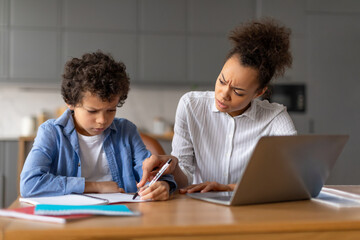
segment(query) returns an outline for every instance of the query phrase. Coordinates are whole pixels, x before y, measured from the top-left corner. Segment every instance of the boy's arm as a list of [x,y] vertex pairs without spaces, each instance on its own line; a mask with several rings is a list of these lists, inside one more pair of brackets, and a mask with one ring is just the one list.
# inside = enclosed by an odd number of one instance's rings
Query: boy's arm
[[[68,194],[73,193],[83,193],[85,185],[85,179],[81,177],[60,175],[53,175],[54,168],[64,168],[63,172],[69,172],[68,165],[74,164],[73,159],[65,159],[70,157],[68,156],[62,155],[62,159],[59,158],[59,153],[57,143],[56,129],[52,125],[52,123],[46,122],[40,126],[32,149],[26,159],[20,178],[20,192],[23,197],[40,196],[51,196]],[[70,147],[69,152],[73,151],[72,148],[64,143],[68,139],[63,138],[61,147],[66,148]],[[72,170],[78,166],[72,166]]]

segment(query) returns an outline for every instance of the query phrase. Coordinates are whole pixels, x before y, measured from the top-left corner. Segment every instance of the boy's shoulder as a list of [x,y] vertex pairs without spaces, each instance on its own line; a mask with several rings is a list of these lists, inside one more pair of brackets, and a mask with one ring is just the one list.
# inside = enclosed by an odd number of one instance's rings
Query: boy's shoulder
[[115,117],[113,121],[115,124],[120,125],[136,125],[133,123],[129,120],[125,118],[119,118]]
[[56,119],[49,119],[47,120],[40,125],[39,128],[48,129],[55,129],[57,124],[56,123]]
[[127,119],[123,118],[114,118],[113,122],[112,127],[118,129],[116,130],[131,131],[135,129],[136,129],[136,125],[134,123]]

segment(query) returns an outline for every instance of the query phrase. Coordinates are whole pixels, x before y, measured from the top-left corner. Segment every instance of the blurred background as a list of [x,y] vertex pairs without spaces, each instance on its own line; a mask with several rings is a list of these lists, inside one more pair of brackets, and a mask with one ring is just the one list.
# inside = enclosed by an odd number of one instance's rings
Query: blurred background
[[360,88],[360,1],[353,0],[166,0],[0,0],[0,174],[0,207],[11,203],[16,196],[16,164],[18,156],[18,140],[20,136],[34,135],[38,124],[49,118],[56,118],[65,108],[60,93],[61,76],[65,62],[73,57],[78,57],[87,52],[101,50],[126,64],[131,80],[131,90],[123,107],[118,109],[117,116],[127,118],[136,124],[141,131],[155,134],[167,152],[171,153],[171,133],[178,101],[185,92],[196,90],[213,90],[214,84],[230,46],[227,36],[232,29],[244,21],[266,16],[273,17],[292,29],[291,47],[293,55],[293,67],[280,79],[274,80],[274,94],[271,100],[285,104],[300,134],[350,134],[350,139],[328,179],[328,184],[360,184],[360,111],[358,95]]

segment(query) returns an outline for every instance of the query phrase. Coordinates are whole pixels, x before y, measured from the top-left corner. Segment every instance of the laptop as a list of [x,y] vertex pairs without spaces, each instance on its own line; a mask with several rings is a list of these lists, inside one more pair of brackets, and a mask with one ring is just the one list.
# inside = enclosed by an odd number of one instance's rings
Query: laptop
[[325,182],[329,175],[331,170],[343,149],[349,137],[346,135],[300,135],[296,136],[268,136],[260,138],[253,152],[242,177],[238,181],[234,190],[230,192],[226,192],[188,193],[187,195],[193,198],[220,204],[236,206],[234,205],[240,205],[255,204],[309,199],[318,195]]

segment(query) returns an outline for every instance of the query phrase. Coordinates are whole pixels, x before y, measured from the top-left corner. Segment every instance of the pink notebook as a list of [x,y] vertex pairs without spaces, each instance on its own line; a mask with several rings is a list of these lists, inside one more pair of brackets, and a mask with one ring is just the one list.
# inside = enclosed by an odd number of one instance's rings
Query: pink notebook
[[38,221],[46,222],[59,223],[65,223],[70,220],[80,219],[87,218],[94,215],[89,214],[85,214],[63,215],[59,216],[45,215],[35,215],[34,212],[35,206],[28,206],[30,207],[25,207],[13,209],[0,209],[0,216],[7,217],[23,219]]

